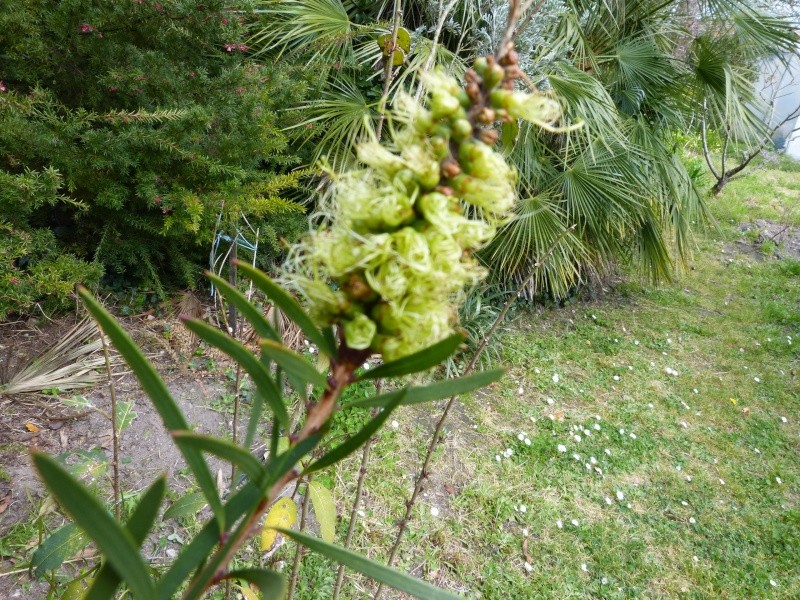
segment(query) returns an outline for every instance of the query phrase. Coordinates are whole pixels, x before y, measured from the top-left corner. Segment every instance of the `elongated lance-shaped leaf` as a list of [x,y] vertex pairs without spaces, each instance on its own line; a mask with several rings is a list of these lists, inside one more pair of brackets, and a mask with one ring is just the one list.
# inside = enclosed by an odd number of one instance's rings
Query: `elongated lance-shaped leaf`
[[32,456],[35,465],[42,479],[61,505],[86,532],[105,555],[110,564],[126,583],[137,599],[155,600],[155,591],[146,566],[139,553],[138,547],[129,531],[116,522],[97,499],[75,479],[55,459],[35,451]]
[[297,531],[280,529],[281,533],[314,551],[334,561],[395,589],[423,600],[454,600],[460,597],[435,587],[430,584],[371,560],[361,555],[336,545],[327,543],[315,537]]
[[334,332],[333,327],[329,326],[322,329],[322,333],[328,345],[332,348],[337,348],[336,338]]
[[245,295],[225,280],[207,271],[205,274],[207,278],[211,280],[226,300],[237,308],[242,315],[253,327],[255,331],[260,337],[273,340],[277,342],[281,341],[280,335],[261,311],[260,311],[247,299]]
[[195,515],[207,504],[202,493],[191,493],[182,495],[166,509],[162,516],[162,521],[188,516]]
[[[188,429],[188,424],[163,381],[138,347],[116,321],[85,288],[79,287],[78,292],[87,308],[136,376],[138,381],[158,412],[165,427],[169,430]],[[220,532],[224,531],[225,526],[223,506],[216,489],[215,481],[201,454],[193,449],[181,449],[186,462],[193,473],[201,490],[204,494],[217,520]]]
[[241,261],[234,262],[238,269],[248,275],[254,284],[258,288],[283,311],[285,315],[298,325],[308,339],[315,344],[331,358],[336,358],[336,345],[330,343],[330,338],[316,327],[311,319],[298,302],[261,271]]
[[392,412],[402,401],[406,390],[401,390],[395,398],[387,404],[379,414],[371,419],[364,427],[346,441],[331,450],[304,470],[304,475],[315,472],[332,465],[348,456],[362,446],[381,426],[388,418]]
[[359,379],[374,379],[399,376],[420,372],[439,364],[453,353],[464,340],[464,336],[460,334],[455,334],[425,349],[391,362],[381,365],[362,374]]
[[225,578],[234,580],[237,579],[246,581],[258,587],[262,595],[262,600],[283,600],[286,589],[286,584],[284,576],[276,572],[263,569],[251,568],[253,569],[241,569],[233,571],[227,574]]
[[178,446],[185,444],[202,451],[210,453],[226,461],[234,464],[244,472],[252,481],[261,482],[266,474],[263,464],[245,449],[222,438],[184,431],[171,432]]
[[197,320],[189,320],[185,322],[188,329],[206,342],[222,351],[240,364],[251,377],[259,392],[271,407],[275,415],[284,427],[289,427],[289,418],[286,408],[282,402],[281,393],[265,365],[260,361],[244,346],[221,331],[204,322]]
[[90,542],[86,532],[75,523],[69,523],[54,531],[51,535],[44,540],[34,553],[31,559],[31,566],[34,570],[34,575],[38,578],[44,577],[46,571],[57,569],[61,566],[63,562],[85,547]]
[[[280,344],[281,338],[277,330],[261,312],[237,289],[221,278],[206,271],[206,276],[214,282],[222,294],[231,304],[235,305],[248,322],[250,322],[257,334],[264,339],[268,339]],[[305,382],[297,377],[292,376],[292,384],[297,391],[302,394]],[[262,356],[262,360],[268,370],[270,365],[268,356]]]
[[281,477],[298,463],[302,457],[310,453],[317,445],[322,438],[322,434],[314,434],[299,442],[267,463],[268,476],[266,488],[278,481]]
[[[187,544],[165,574],[161,578],[158,582],[156,590],[158,600],[171,600],[179,588],[196,568],[203,563],[220,541],[214,521],[208,521],[196,536]],[[231,523],[235,522],[250,508],[257,503],[263,492],[254,482],[249,482],[240,490],[234,494],[224,506],[226,521]]]
[[[253,395],[253,399],[245,435],[244,448],[251,448],[264,409],[264,398],[258,391]],[[274,417],[274,422],[280,423],[276,417]],[[282,399],[280,399],[281,405],[282,403]],[[278,387],[279,391],[282,388]]]
[[[162,476],[157,479],[143,495],[125,526],[137,546],[141,546],[156,519],[166,488],[166,478]],[[121,581],[119,575],[107,561],[101,568],[83,599],[84,600],[108,600],[112,598]]]
[[[500,379],[505,374],[505,369],[495,369],[481,372],[471,375],[454,379],[446,380],[423,386],[408,387],[403,390],[405,395],[401,402],[401,405],[415,404],[447,398],[476,390]],[[401,391],[393,391],[384,394],[351,402],[341,408],[345,409],[355,407],[372,407],[385,406],[394,400]]]
[[275,456],[278,451],[278,446],[280,439],[280,429],[279,425],[276,420],[273,420],[272,429],[270,439],[270,456]]
[[[311,452],[321,439],[321,434],[315,434],[299,442],[294,446],[268,463],[266,467],[267,477],[257,487],[261,495],[296,465],[302,457]],[[233,545],[247,525],[247,516],[230,535],[227,542],[204,563],[198,573],[192,580],[185,594],[187,598],[198,597],[224,565],[222,561],[227,552],[233,549]],[[255,502],[243,510],[247,514],[252,514],[258,504]]]
[[289,374],[298,377],[303,380],[324,388],[327,384],[327,380],[325,376],[317,371],[313,366],[300,355],[279,343],[269,340],[265,340],[260,345],[263,353],[279,365]]
[[[246,515],[219,550],[213,553],[202,566],[197,574],[191,581],[185,593],[185,597],[190,598],[199,597],[224,565],[225,556],[235,549],[235,545],[240,538],[247,533],[248,521],[258,506],[255,503],[245,511]],[[290,471],[301,458],[312,450],[319,441],[321,435],[317,434],[303,440],[272,461],[267,466],[267,477],[257,486],[262,494]]]
[[[266,466],[268,473],[267,480],[259,486],[254,482],[249,482],[225,504],[225,515],[227,522],[234,522],[252,507],[264,493],[265,489],[275,483],[305,455],[311,452],[322,437],[317,434],[303,440],[282,454],[269,461]],[[157,600],[170,600],[192,571],[204,562],[219,542],[219,538],[212,523],[207,523],[184,549],[157,585]]]

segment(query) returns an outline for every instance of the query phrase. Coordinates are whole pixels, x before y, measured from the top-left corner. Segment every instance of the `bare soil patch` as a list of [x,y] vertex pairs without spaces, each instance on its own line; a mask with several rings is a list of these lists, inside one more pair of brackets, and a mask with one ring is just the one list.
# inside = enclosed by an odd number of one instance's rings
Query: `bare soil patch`
[[760,219],[750,223],[744,223],[739,226],[740,231],[747,234],[750,240],[739,240],[738,246],[751,249],[749,253],[757,252],[763,255],[765,249],[773,249],[769,244],[774,244],[774,251],[772,255],[777,259],[789,258],[800,261],[800,228],[787,224]]
[[[102,489],[111,491],[112,430],[110,422],[102,413],[111,414],[109,385],[102,384],[93,388],[52,394],[24,394],[0,396],[0,538],[5,537],[17,525],[35,517],[47,495],[30,461],[29,452],[34,448],[65,459],[68,464],[83,460],[89,452],[98,459],[97,479]],[[233,386],[223,374],[231,365],[220,355],[207,352],[201,357],[192,357],[197,344],[175,317],[159,318],[128,318],[123,323],[156,366],[192,428],[205,433],[229,436],[232,428],[230,414],[220,408],[219,398]],[[139,388],[134,376],[121,363],[113,369],[117,401],[133,402],[134,419],[120,436],[120,476],[123,493],[136,493],[148,486],[161,473],[169,474],[169,488],[180,493],[192,483],[183,472],[185,465],[155,409]],[[55,344],[75,323],[76,317],[72,316],[45,324],[17,323],[0,326],[0,375],[5,376]],[[0,578],[0,598],[24,597],[37,587],[18,593],[27,585],[28,573]],[[0,556],[0,573],[13,570],[23,563],[24,547],[8,556]],[[74,409],[62,401],[77,394],[84,396],[95,408]],[[227,485],[228,467],[212,463],[223,485]],[[30,549],[38,543],[37,538],[30,540]]]

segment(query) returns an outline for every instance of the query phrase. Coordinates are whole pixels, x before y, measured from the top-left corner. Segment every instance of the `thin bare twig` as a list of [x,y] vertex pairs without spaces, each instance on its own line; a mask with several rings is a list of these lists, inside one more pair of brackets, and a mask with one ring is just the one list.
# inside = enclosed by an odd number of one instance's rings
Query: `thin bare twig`
[[[360,468],[353,503],[350,514],[350,519],[346,536],[343,547],[347,549],[349,548],[355,528],[364,483],[367,471],[367,467],[371,446],[377,438],[373,436],[368,439],[363,448]],[[340,565],[337,572],[337,578],[333,589],[332,600],[337,600],[342,586],[344,575],[344,566]],[[376,394],[379,394],[382,386],[382,380],[377,380],[375,384],[376,390]],[[373,415],[378,411],[373,411]]]
[[100,338],[104,355],[105,365],[110,393],[111,409],[109,417],[111,422],[112,430],[112,479],[114,502],[114,510],[115,518],[120,521],[121,507],[120,477],[119,468],[119,439],[120,433],[117,421],[117,402],[115,385],[112,374],[110,356],[104,333],[101,329],[100,332]]
[[[520,24],[515,30],[511,39],[516,40],[521,35],[530,23],[535,15],[538,14],[544,5],[546,0],[540,0],[536,6],[528,13]],[[532,4],[534,0],[528,0],[523,8],[521,9],[520,14],[524,14]]]
[[394,7],[394,22],[392,32],[391,44],[388,50],[388,54],[385,59],[384,74],[384,85],[379,105],[379,118],[376,129],[376,137],[379,142],[386,117],[386,104],[388,100],[389,92],[393,78],[393,67],[394,53],[396,49],[398,33],[400,26],[402,15],[402,11],[401,0],[395,0]]
[[[516,26],[523,11],[519,0],[510,0],[508,19],[505,32],[501,41],[496,51],[495,56],[498,61],[512,50]],[[528,0],[525,6],[529,6],[531,2]]]
[[[452,0],[443,10],[441,9],[442,1],[440,0],[439,4],[440,8],[440,13],[439,17],[432,41],[431,51],[421,72],[428,72],[433,66],[438,45],[438,41],[440,37],[447,17],[450,12],[455,6],[458,0]],[[419,84],[415,96],[415,98],[418,102],[423,92],[424,86]]]
[[[392,566],[395,559],[404,534],[410,521],[414,506],[419,495],[422,490],[424,480],[428,478],[429,474],[428,468],[433,454],[438,443],[445,422],[453,405],[458,396],[452,396],[448,401],[436,425],[434,432],[431,437],[421,469],[416,479],[411,498],[407,501],[405,514],[398,527],[397,533],[387,561],[387,566]],[[499,314],[475,351],[463,374],[465,376],[472,372],[484,350],[527,283],[526,279],[508,298]],[[573,225],[563,231],[547,250],[544,256],[535,263],[533,273],[539,270],[550,257],[563,238],[569,233],[575,229],[576,225]],[[374,600],[378,600],[382,596],[383,584],[380,584],[374,596]]]
[[[305,548],[303,545],[298,543],[296,546],[296,551],[293,564],[292,571],[287,594],[287,600],[292,600],[294,592],[296,588],[299,570]],[[300,525],[299,526],[299,531],[302,532],[305,530],[307,519],[310,494],[310,489],[311,477],[309,476],[306,481],[306,489],[302,504]]]

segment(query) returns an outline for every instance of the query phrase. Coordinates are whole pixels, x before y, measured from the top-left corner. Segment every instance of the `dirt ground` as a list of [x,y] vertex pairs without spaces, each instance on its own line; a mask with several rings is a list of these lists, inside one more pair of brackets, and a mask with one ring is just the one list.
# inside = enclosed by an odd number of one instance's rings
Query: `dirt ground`
[[[107,382],[90,389],[68,391],[55,395],[33,393],[0,396],[0,539],[9,534],[16,525],[31,520],[46,507],[47,493],[31,464],[29,450],[36,449],[55,455],[68,456],[67,463],[74,463],[83,451],[97,453],[98,482],[102,489],[111,490],[112,432],[110,422],[102,413],[110,414],[110,394]],[[183,326],[174,318],[158,319],[145,317],[126,319],[124,324],[157,367],[191,426],[200,432],[228,436],[231,431],[230,413],[221,410],[219,399],[234,386],[223,373],[230,365],[219,356],[192,356],[196,343],[189,335],[175,335]],[[143,491],[160,473],[167,473],[170,479],[169,489],[179,493],[191,483],[182,473],[183,460],[160,421],[160,417],[140,389],[132,374],[120,363],[113,369],[117,401],[132,402],[135,416],[120,438],[120,479],[123,492]],[[5,377],[58,341],[76,322],[75,316],[44,323],[13,323],[0,326],[0,377]],[[0,598],[35,598],[47,590],[47,584],[31,582],[26,569],[19,573],[0,577]],[[25,550],[38,544],[37,534],[8,556],[0,556],[0,573],[7,573],[23,567]],[[76,409],[62,402],[77,394],[84,396],[95,408]],[[227,468],[213,465],[220,484],[227,485]],[[169,546],[159,549],[163,553],[171,550]],[[170,331],[170,339],[165,338],[164,331]]]
[[740,231],[751,234],[753,241],[743,240],[738,241],[739,250],[746,251],[746,247],[750,246],[751,252],[766,258],[762,253],[765,243],[772,242],[775,246],[773,255],[775,259],[789,258],[800,261],[800,228],[785,224],[766,220],[757,220],[752,223],[746,223],[739,226]]
[[[29,456],[30,449],[38,449],[53,455],[65,455],[68,463],[76,461],[80,452],[96,452],[98,457],[103,456],[107,471],[98,477],[99,484],[110,493],[111,426],[104,414],[110,411],[109,387],[106,381],[90,389],[53,395],[34,393],[11,396],[0,394],[0,541],[19,524],[32,521],[43,509],[48,510],[47,493],[32,466]],[[174,315],[156,316],[146,314],[122,320],[123,324],[157,367],[191,426],[200,432],[229,436],[232,429],[229,410],[223,409],[220,398],[234,388],[229,375],[232,365],[221,354],[207,351],[196,353],[198,345]],[[160,473],[167,473],[170,479],[169,489],[180,494],[191,482],[182,472],[183,460],[164,429],[156,412],[130,373],[119,363],[114,368],[114,383],[118,400],[133,403],[134,420],[121,434],[121,486],[124,492],[143,491]],[[21,366],[53,345],[75,325],[77,318],[73,315],[55,321],[23,322],[0,324],[0,383]],[[738,242],[729,250],[747,253],[763,260],[788,257],[800,260],[800,228],[760,220],[739,226],[742,232],[756,231]],[[47,593],[48,584],[29,577],[26,566],[30,550],[39,543],[38,534],[32,533],[28,540],[15,539],[13,551],[0,552],[0,598],[38,598]],[[435,473],[425,488],[430,499],[446,510],[450,496],[462,483]],[[472,424],[457,408],[448,429],[459,433],[446,436],[445,446],[469,444]],[[62,400],[81,394],[93,405],[94,409],[75,409]],[[151,558],[168,560],[180,546],[173,544],[157,548],[162,555]],[[221,488],[228,485],[227,468],[213,462]],[[462,466],[454,463],[448,472],[460,472]],[[0,550],[8,549],[0,542]]]

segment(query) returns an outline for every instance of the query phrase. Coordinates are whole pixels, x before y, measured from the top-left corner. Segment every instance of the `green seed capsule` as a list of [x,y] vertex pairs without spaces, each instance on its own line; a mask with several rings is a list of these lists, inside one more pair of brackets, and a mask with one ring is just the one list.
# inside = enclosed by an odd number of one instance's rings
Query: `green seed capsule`
[[425,135],[429,133],[433,125],[433,119],[431,115],[427,110],[424,113],[417,115],[416,119],[415,119],[413,124],[416,132],[422,135]]
[[488,63],[485,57],[480,57],[475,60],[473,65],[473,69],[477,72],[476,73],[482,77],[484,77],[487,71],[488,67]]
[[501,89],[495,89],[490,93],[489,98],[489,103],[496,109],[506,109],[509,100],[511,96],[511,92],[507,90]]
[[460,142],[469,138],[472,134],[472,126],[467,119],[457,119],[452,126],[452,135],[453,139]]
[[465,110],[470,108],[472,103],[469,97],[464,89],[460,89],[457,95],[457,99],[458,99],[461,106]]
[[450,138],[451,134],[451,128],[447,125],[443,123],[438,123],[434,128],[432,134],[434,137],[438,137],[443,138],[446,140]]
[[505,72],[503,68],[496,64],[494,64],[488,68],[484,77],[484,84],[487,89],[492,89],[501,83],[505,76]]
[[435,136],[430,139],[430,145],[435,157],[440,160],[447,156],[449,151],[447,137],[445,136]]
[[449,116],[461,108],[459,101],[455,96],[443,94],[437,94],[433,99],[431,103],[431,108],[434,119],[436,119]]

